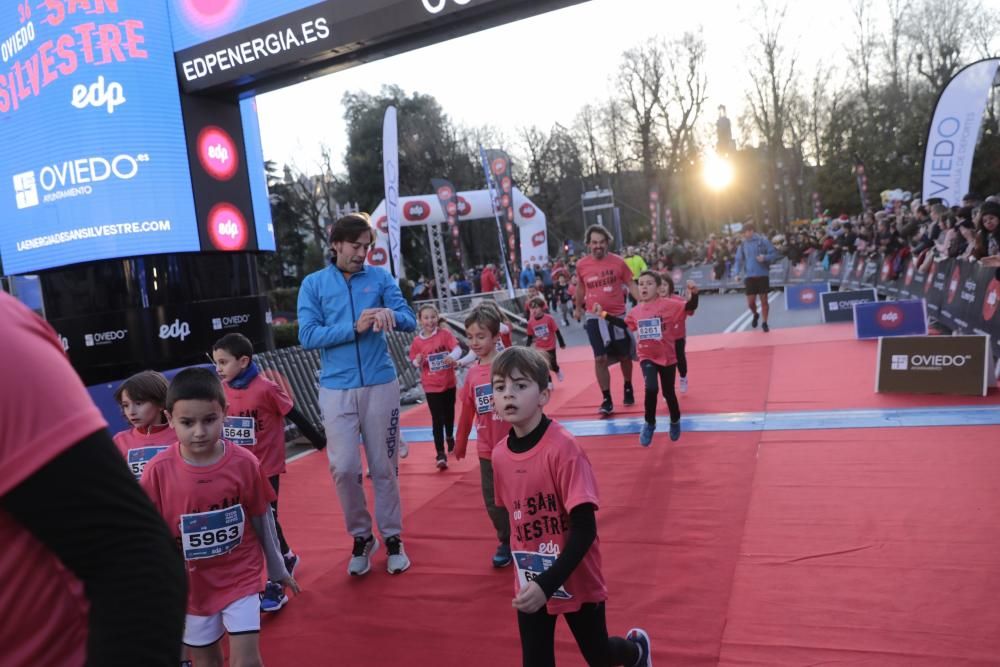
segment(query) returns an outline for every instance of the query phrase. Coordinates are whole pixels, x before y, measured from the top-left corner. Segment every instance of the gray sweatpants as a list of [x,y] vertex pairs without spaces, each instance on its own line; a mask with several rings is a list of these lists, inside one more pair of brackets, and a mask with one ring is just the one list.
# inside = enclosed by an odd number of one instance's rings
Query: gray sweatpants
[[348,533],[354,537],[366,537],[372,534],[372,519],[368,509],[364,490],[360,445],[364,448],[374,487],[376,521],[381,535],[386,538],[401,534],[401,512],[397,460],[400,406],[398,380],[388,383],[354,389],[340,390],[319,387],[319,400],[328,441],[327,451],[331,472],[344,515]]

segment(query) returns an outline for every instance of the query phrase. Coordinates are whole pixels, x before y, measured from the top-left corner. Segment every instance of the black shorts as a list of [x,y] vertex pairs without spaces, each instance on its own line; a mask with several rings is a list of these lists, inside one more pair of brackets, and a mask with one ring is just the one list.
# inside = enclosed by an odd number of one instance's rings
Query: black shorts
[[618,361],[635,357],[635,349],[632,335],[627,331],[608,323],[608,327],[614,338],[606,345],[600,332],[600,319],[596,318],[586,318],[584,323],[586,332],[595,357],[607,356],[610,360]]
[[756,276],[754,277],[746,277],[744,281],[746,295],[766,295],[770,291],[769,276]]

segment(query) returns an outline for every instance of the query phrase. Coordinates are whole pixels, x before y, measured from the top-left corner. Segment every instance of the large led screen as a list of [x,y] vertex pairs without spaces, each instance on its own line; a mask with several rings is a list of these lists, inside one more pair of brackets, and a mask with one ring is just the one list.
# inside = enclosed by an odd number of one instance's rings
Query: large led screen
[[0,143],[5,153],[0,165],[0,253],[5,274],[25,273],[79,262],[134,255],[200,250],[166,4],[153,0],[92,0],[86,3],[51,0],[47,2],[8,2],[0,12]]

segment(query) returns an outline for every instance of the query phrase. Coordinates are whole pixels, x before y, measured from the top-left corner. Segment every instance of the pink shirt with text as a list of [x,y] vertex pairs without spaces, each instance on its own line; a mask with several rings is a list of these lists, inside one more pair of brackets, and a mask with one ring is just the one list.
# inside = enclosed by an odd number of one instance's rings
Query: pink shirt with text
[[637,354],[640,361],[650,360],[662,366],[669,366],[677,363],[675,344],[675,324],[687,317],[683,301],[663,298],[658,298],[650,302],[641,302],[631,309],[625,320],[630,329],[635,333],[637,345]]
[[119,451],[125,459],[136,479],[140,479],[146,465],[155,455],[177,441],[175,431],[168,425],[154,427],[147,434],[136,428],[121,431],[114,435],[113,440]]
[[459,395],[459,401],[462,411],[470,410],[475,417],[475,421],[478,457],[484,459],[491,459],[493,450],[508,434],[510,426],[497,415],[494,409],[490,364],[477,363],[469,369]]
[[622,288],[633,283],[632,271],[621,257],[609,253],[600,261],[591,256],[584,257],[577,264],[576,273],[585,288],[585,312],[592,312],[594,303],[600,303],[602,309],[615,316],[622,316],[626,309],[626,291]]
[[546,313],[540,319],[530,318],[527,324],[527,331],[530,336],[534,337],[533,345],[538,349],[547,351],[556,349],[558,325],[555,320],[551,315]]
[[[141,484],[165,520],[175,539],[187,551],[187,544],[182,544],[181,525],[183,515],[218,515],[219,510],[240,508],[242,517],[238,541],[224,534],[220,538],[213,535],[213,542],[235,547],[219,555],[207,557],[185,553],[189,582],[188,614],[208,616],[219,612],[232,602],[263,590],[264,572],[264,558],[261,545],[250,522],[251,517],[260,516],[269,511],[275,495],[256,458],[243,448],[226,442],[223,456],[213,465],[196,467],[182,458],[179,444],[173,445],[150,461],[141,479]],[[201,547],[209,541],[201,534],[200,539],[194,544],[189,537],[192,548]],[[228,531],[237,527],[234,522],[228,525]]]
[[[569,526],[569,513],[578,505],[589,504],[599,507],[597,484],[589,459],[570,433],[561,425],[553,420],[539,442],[528,452],[514,453],[507,446],[506,438],[493,452],[493,461],[496,503],[509,511],[511,527],[511,547],[515,554],[515,594],[521,588],[522,565],[559,556],[566,544]],[[603,576],[599,539],[595,539],[583,559],[564,584],[547,602],[547,612],[553,615],[576,611],[585,603],[601,602],[607,599],[607,590]]]
[[[286,449],[284,425],[284,416],[292,410],[294,403],[283,388],[268,378],[259,375],[244,389],[235,389],[223,382],[227,403],[227,417],[236,417],[252,420],[253,434],[256,444],[245,444],[245,439],[237,440],[234,436],[234,442],[244,446],[256,456],[266,477],[282,474],[286,471],[285,463]],[[229,420],[229,424],[237,424],[233,420]],[[244,427],[241,432],[247,433]]]
[[[9,295],[0,291],[0,319],[3,323],[4,340],[0,350],[0,365],[6,379],[0,386],[0,497],[4,496],[85,437],[107,426],[105,421],[92,402],[84,386],[68,362],[61,344],[48,324]],[[61,561],[8,513],[0,507],[0,577],[8,584],[0,588],[0,608],[4,619],[0,623],[0,662],[6,667],[35,667],[39,665],[83,666],[86,656],[88,602],[81,582],[62,565]]]
[[409,357],[412,362],[418,354],[423,354],[423,359],[420,367],[421,375],[421,382],[425,393],[439,393],[456,386],[456,380],[454,367],[444,365],[444,360],[458,344],[457,339],[450,331],[439,328],[430,336],[425,339],[422,334],[418,334],[414,339],[409,352]]
[[[674,333],[673,338],[676,340],[686,338],[686,319],[692,315],[692,313],[685,310],[685,315],[676,322],[673,329]],[[679,301],[686,306],[688,300],[683,297],[676,294],[670,297],[673,300]]]

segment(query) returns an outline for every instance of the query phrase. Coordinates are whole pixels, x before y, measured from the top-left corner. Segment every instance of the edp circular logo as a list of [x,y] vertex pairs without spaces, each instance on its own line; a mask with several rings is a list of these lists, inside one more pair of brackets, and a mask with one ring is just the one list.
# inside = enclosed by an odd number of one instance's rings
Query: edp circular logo
[[229,134],[221,128],[216,126],[208,126],[201,130],[197,139],[197,151],[200,164],[210,176],[220,181],[228,181],[235,175],[239,164],[239,157],[235,142]]
[[368,254],[368,263],[373,266],[385,266],[388,262],[388,255],[385,249],[378,247],[372,247]]
[[813,289],[807,288],[800,291],[800,301],[804,304],[812,304],[816,302],[817,298],[817,292]]
[[176,4],[180,7],[181,13],[193,27],[204,30],[218,27],[229,23],[243,10],[246,0],[179,0]]
[[526,219],[530,219],[534,217],[536,213],[536,208],[529,203],[524,203],[519,209],[520,215]]
[[404,205],[403,210],[404,216],[408,221],[415,222],[419,222],[424,220],[430,216],[431,210],[429,205],[425,201],[417,200]]
[[389,233],[388,221],[387,216],[382,215],[377,221],[376,226],[377,230],[384,235],[388,235]]
[[994,277],[989,284],[984,299],[982,313],[984,321],[988,322],[992,320],[1000,306],[1000,282]]
[[244,216],[235,205],[228,203],[220,203],[211,209],[208,215],[208,234],[213,246],[220,250],[227,251],[236,251],[244,249],[248,242],[248,226]]
[[885,328],[890,329],[895,329],[902,325],[904,318],[903,312],[899,307],[892,305],[882,306],[877,312],[876,317],[878,323]]

